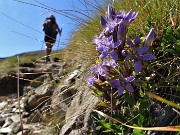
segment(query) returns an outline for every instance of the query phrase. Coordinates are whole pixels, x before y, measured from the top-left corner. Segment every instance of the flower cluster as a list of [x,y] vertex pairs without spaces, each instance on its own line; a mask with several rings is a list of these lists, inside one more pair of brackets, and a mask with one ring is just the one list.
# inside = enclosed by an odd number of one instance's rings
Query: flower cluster
[[112,5],[108,5],[108,10],[106,14],[106,19],[101,16],[100,21],[102,27],[102,31],[99,36],[95,36],[93,41],[96,46],[96,50],[100,53],[99,58],[99,63],[93,67],[92,67],[90,72],[91,76],[87,80],[87,86],[91,87],[92,86],[98,87],[98,89],[103,89],[100,83],[104,82],[106,85],[104,86],[110,87],[118,91],[118,95],[122,95],[125,89],[130,92],[134,92],[136,84],[136,78],[137,79],[136,75],[138,75],[142,72],[143,68],[143,62],[147,60],[152,60],[156,57],[149,53],[149,48],[152,43],[154,39],[154,28],[152,28],[147,36],[142,42],[139,37],[135,36],[133,40],[127,38],[127,34],[129,25],[134,21],[138,14],[138,13],[131,10],[127,13],[124,11],[120,11],[118,14],[112,7]]

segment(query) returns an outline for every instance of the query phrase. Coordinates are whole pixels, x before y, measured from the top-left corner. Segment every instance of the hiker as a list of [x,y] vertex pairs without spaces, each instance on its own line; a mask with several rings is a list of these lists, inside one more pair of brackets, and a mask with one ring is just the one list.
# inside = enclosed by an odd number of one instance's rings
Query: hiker
[[56,19],[54,15],[51,15],[47,18],[46,18],[43,24],[43,30],[45,34],[44,40],[46,44],[46,62],[50,61],[50,56],[53,45],[56,41],[57,33],[58,35],[58,32],[61,37],[62,28],[61,30],[56,22]]

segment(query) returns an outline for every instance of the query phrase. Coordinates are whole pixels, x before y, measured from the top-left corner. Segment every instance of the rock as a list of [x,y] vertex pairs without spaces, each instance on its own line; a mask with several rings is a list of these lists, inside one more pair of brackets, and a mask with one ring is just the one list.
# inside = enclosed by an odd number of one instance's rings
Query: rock
[[8,108],[4,110],[3,111],[4,114],[12,113],[13,108],[11,107],[9,108]]
[[2,127],[4,128],[10,126],[13,122],[14,121],[10,118],[7,118],[5,121],[5,122]]
[[4,108],[8,105],[8,102],[4,101],[0,103],[0,110],[2,110]]
[[12,133],[17,134],[20,130],[21,132],[21,126],[20,122],[16,122],[12,123],[9,127],[12,129]]
[[[23,131],[23,135],[32,135],[31,132],[31,130],[29,129],[24,129]],[[21,131],[16,134],[18,135],[22,135],[22,131]]]
[[79,135],[79,131],[81,130],[81,134],[89,134],[91,130],[92,126],[92,122],[91,117],[89,117],[91,114],[93,107],[95,107],[96,103],[98,102],[98,98],[94,96],[93,96],[91,91],[85,90],[82,89],[82,90],[77,93],[77,94],[73,99],[69,108],[67,109],[65,118],[66,122],[62,128],[59,135],[64,135],[68,134]]
[[0,117],[0,127],[2,127],[5,122],[5,120],[1,115]]
[[64,84],[67,85],[73,84],[75,82],[76,78],[79,74],[79,70],[76,70],[70,74],[66,80],[65,78]]
[[42,107],[50,98],[52,94],[52,90],[48,88],[50,86],[46,86],[44,90],[44,87],[40,88],[40,90],[37,90],[35,94],[30,95],[30,97],[27,97],[27,98],[24,103],[24,107],[27,112],[32,111],[34,108],[35,110]]
[[19,114],[15,114],[11,116],[10,119],[15,123],[19,123],[20,121],[20,115]]
[[6,96],[4,95],[15,93],[17,89],[17,79],[7,75],[3,75],[5,76],[1,76],[0,79],[0,87],[1,85],[0,90],[0,96]]
[[1,128],[0,130],[0,134],[10,134],[12,131],[13,130],[9,127],[4,127],[6,128]]
[[[88,90],[82,80],[82,73],[79,71],[84,71],[81,66],[74,67],[75,70],[70,74],[67,63],[63,62],[56,62],[58,63],[42,64],[35,64],[33,67],[21,69],[22,77],[32,80],[31,82],[24,80],[21,86],[26,92],[21,98],[21,109],[23,124],[23,131],[24,135],[70,135],[89,134],[92,129],[91,111],[97,102],[99,98],[93,96],[91,91]],[[22,134],[21,130],[19,114],[17,94],[9,98],[9,101],[5,100],[0,100],[0,106],[4,106],[1,112],[2,120],[0,121],[1,130],[3,134],[13,134],[20,135]],[[13,87],[7,87],[17,89],[17,81],[16,79],[11,83],[6,83],[6,85],[13,84]],[[54,133],[54,131],[48,127],[53,126],[57,126],[59,123],[58,132]],[[36,75],[23,74],[24,72],[37,73]],[[0,78],[0,82],[1,81],[6,79]]]
[[35,110],[27,119],[27,123],[33,123],[40,122],[42,119],[42,115],[39,110]]

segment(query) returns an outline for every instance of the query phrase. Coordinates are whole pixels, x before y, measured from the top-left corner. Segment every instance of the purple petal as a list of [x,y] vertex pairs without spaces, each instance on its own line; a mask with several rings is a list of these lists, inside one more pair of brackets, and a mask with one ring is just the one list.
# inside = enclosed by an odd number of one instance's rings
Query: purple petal
[[144,54],[143,56],[142,54],[142,59],[145,60],[151,60],[155,58],[155,56],[150,54]]
[[146,45],[150,46],[154,40],[154,34],[155,36],[154,28],[151,28],[151,29],[144,41],[145,41],[145,45]]
[[120,86],[120,81],[118,80],[113,80],[109,82],[111,84],[109,85],[115,88],[121,87]]
[[121,40],[120,40],[116,42],[115,42],[113,47],[115,48],[119,46],[121,44]]
[[108,37],[108,41],[106,42],[112,42],[113,40],[113,36],[112,35]]
[[102,45],[98,45],[96,48],[96,50],[101,51],[105,50],[104,49],[104,46]]
[[98,81],[98,79],[94,77],[90,76],[87,80],[87,86],[93,86],[93,83],[97,81]]
[[132,14],[132,10],[130,10],[126,15],[124,18],[125,23],[129,23],[130,18],[131,20]]
[[118,26],[118,30],[117,35],[118,40],[122,40],[123,41],[126,37],[126,28],[122,23]]
[[134,46],[133,42],[129,39],[127,39],[127,43],[132,47],[134,47]]
[[137,18],[138,13],[137,12],[133,12],[133,13],[130,20],[129,21],[130,24],[134,19],[135,21],[136,16]]
[[137,36],[135,36],[134,41],[135,45],[139,47],[139,44],[141,44],[141,41],[139,37]]
[[145,46],[141,48],[140,48],[137,53],[137,54],[141,55],[146,52],[149,48],[149,46]]
[[141,71],[142,67],[142,62],[140,61],[135,61],[134,66],[135,71],[137,74]]
[[109,4],[108,6],[108,10],[106,16],[106,17],[108,21],[112,21],[113,19],[113,10],[111,5]]
[[131,77],[124,78],[126,82],[131,82],[135,80],[135,77],[133,76],[129,76]]
[[133,92],[134,92],[134,89],[130,83],[128,83],[125,87],[128,91]]
[[96,65],[92,67],[90,73],[93,74],[97,74],[98,72],[98,66]]
[[98,57],[101,59],[105,58],[108,54],[108,52],[104,52],[106,51],[102,52],[102,54]]
[[104,69],[102,65],[99,67],[99,72],[98,70],[99,74],[99,75],[104,76],[106,76],[105,72],[104,74]]
[[110,59],[112,60],[107,60],[105,64],[104,65],[110,66],[115,68],[117,65],[114,59]]
[[103,29],[107,28],[106,27],[106,23],[107,23],[105,19],[101,16],[100,17],[100,22],[102,26]]
[[111,57],[115,60],[118,60],[118,55],[113,49],[110,53]]
[[119,96],[123,94],[124,90],[124,87],[119,86],[118,90],[118,94]]

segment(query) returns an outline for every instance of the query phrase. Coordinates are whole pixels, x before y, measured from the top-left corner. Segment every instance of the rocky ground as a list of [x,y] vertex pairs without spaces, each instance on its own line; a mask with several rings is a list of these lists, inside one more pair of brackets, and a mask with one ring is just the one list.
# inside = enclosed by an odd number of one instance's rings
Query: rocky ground
[[[88,90],[84,81],[85,76],[84,72],[86,67],[79,65],[70,69],[67,63],[61,60],[57,60],[59,61],[48,63],[49,64],[41,63],[35,63],[32,65],[25,65],[22,67],[20,67],[20,83],[18,88],[17,80],[17,74],[15,73],[8,75],[1,76],[0,81],[0,135],[21,135],[23,131],[23,135],[73,135],[88,134],[93,132],[94,128],[91,119],[91,115],[92,109],[98,101],[98,98],[94,96],[90,90]],[[20,105],[20,109],[17,95],[17,88],[21,90]],[[22,119],[20,121],[20,114]]]

